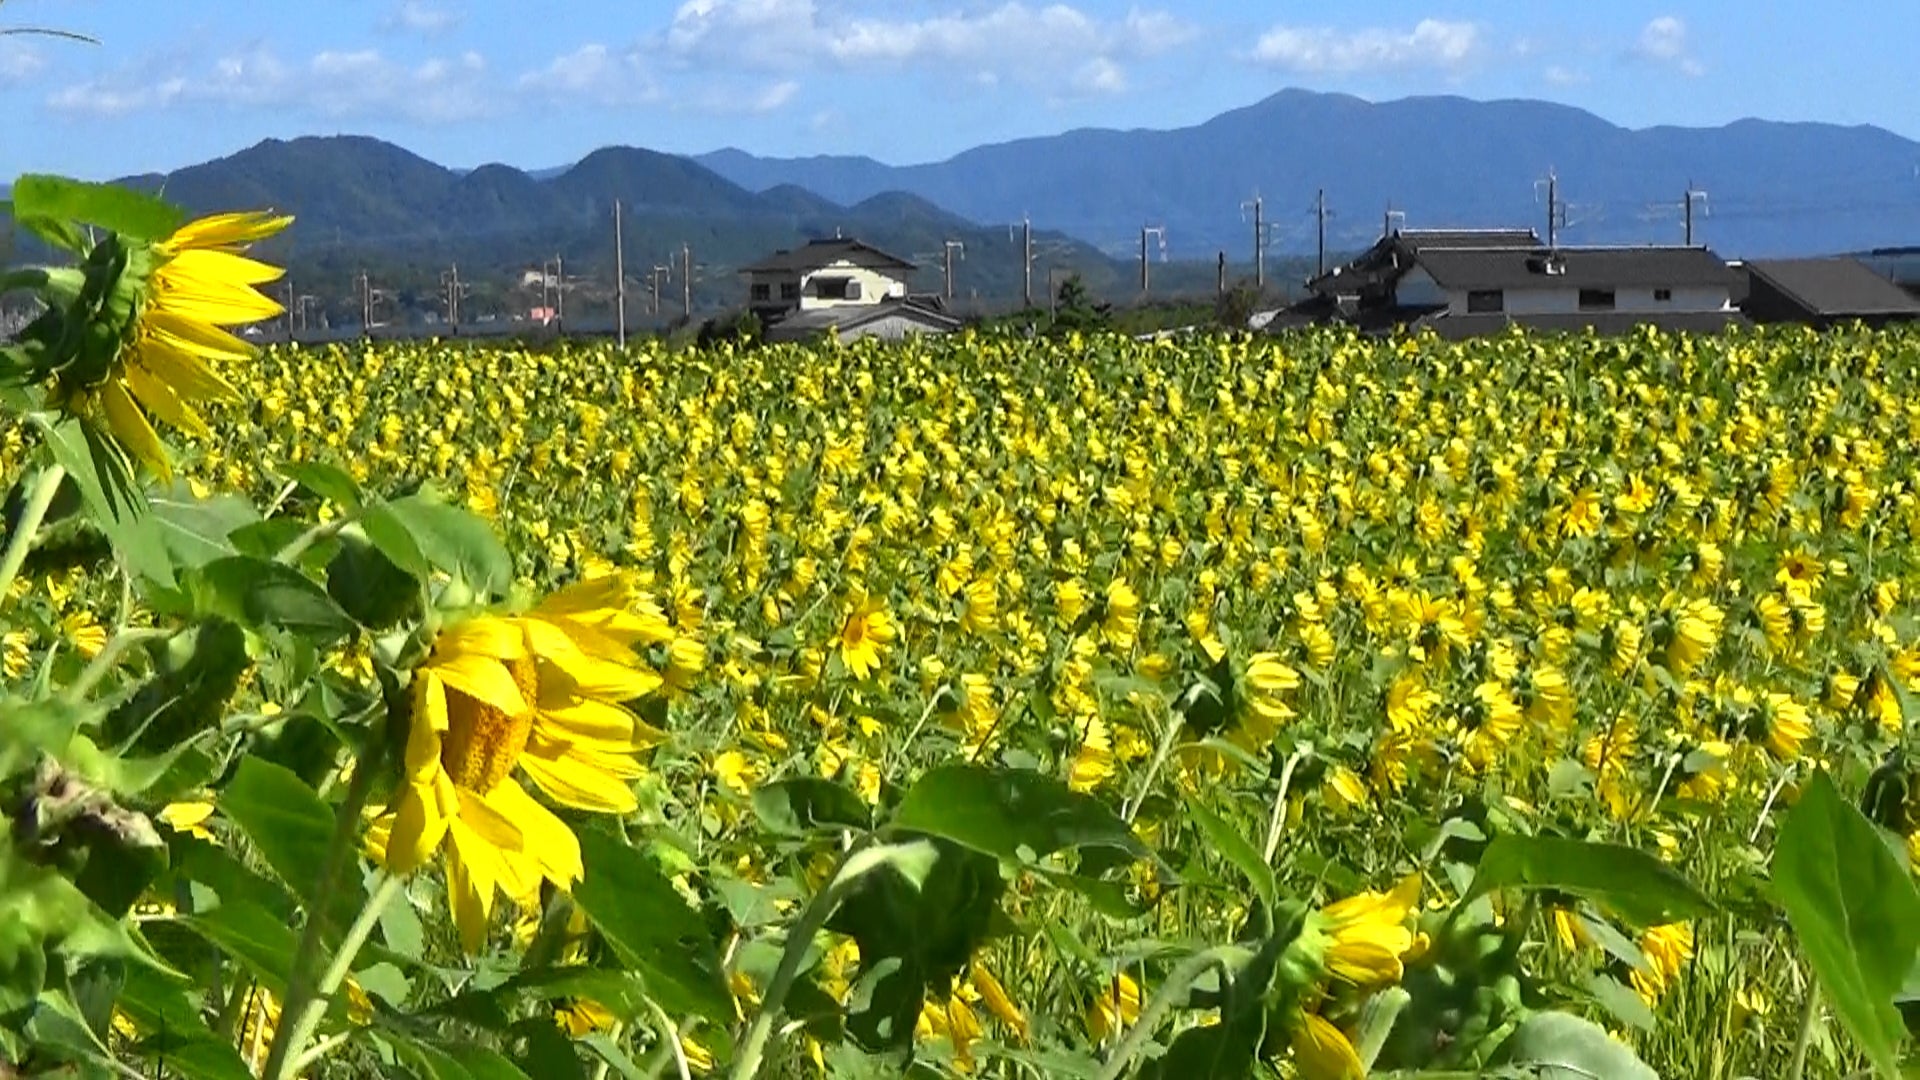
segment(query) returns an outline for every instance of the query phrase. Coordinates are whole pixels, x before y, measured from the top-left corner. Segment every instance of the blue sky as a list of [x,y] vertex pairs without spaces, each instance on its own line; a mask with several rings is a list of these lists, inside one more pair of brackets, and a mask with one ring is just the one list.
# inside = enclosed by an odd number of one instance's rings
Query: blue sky
[[233,152],[264,138],[353,132],[386,138],[450,166],[499,161],[530,168],[567,164],[599,145],[622,143],[688,153],[734,145],[760,154],[862,153],[895,163],[937,160],[976,144],[1082,127],[1169,127],[1191,124],[1286,87],[1344,91],[1377,100],[1416,94],[1544,98],[1584,107],[1625,126],[1717,124],[1743,117],[1875,124],[1920,139],[1920,101],[1910,80],[1920,9],[1912,0],[1827,0],[1819,17],[1752,2],[1571,2],[1157,3],[1148,0],[590,0],[6,0],[0,25],[52,25],[98,37],[99,45],[0,36],[0,176],[47,169],[94,178],[172,168]]

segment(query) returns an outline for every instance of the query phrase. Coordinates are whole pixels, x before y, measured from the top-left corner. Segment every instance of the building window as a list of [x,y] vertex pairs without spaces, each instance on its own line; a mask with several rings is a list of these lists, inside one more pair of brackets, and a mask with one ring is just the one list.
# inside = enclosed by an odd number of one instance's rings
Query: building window
[[751,284],[750,295],[751,300],[757,302],[763,302],[771,300],[771,284],[763,282]]
[[854,279],[845,277],[824,277],[814,279],[814,290],[816,298],[828,300],[859,300],[862,296],[860,282]]
[[799,299],[800,293],[800,287],[798,282],[789,281],[781,283],[781,300],[790,301]]
[[1499,313],[1504,311],[1504,290],[1472,290],[1467,293],[1467,311],[1474,314],[1491,313]]
[[1580,289],[1578,297],[1578,308],[1583,311],[1609,311],[1614,309],[1616,304],[1615,291],[1610,289]]
[[1672,301],[1672,290],[1669,288],[1656,288],[1653,295],[1656,302],[1666,303]]

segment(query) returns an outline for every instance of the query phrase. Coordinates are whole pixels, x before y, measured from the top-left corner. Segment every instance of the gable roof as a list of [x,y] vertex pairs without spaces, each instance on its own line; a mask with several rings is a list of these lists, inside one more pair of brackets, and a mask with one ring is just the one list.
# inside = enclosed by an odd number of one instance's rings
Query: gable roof
[[866,267],[908,271],[915,269],[914,264],[853,238],[826,238],[812,240],[800,248],[789,250],[784,249],[742,268],[741,273],[806,272],[819,269],[841,261],[849,261]]
[[1540,246],[1540,239],[1532,228],[1494,228],[1490,229],[1403,229],[1393,235],[1403,248],[1413,251],[1441,248],[1493,248],[1512,247],[1531,248]]
[[1810,314],[1832,317],[1895,315],[1920,318],[1920,300],[1854,258],[1759,259],[1745,263],[1747,270]]
[[1382,237],[1370,248],[1343,266],[1337,266],[1309,280],[1308,287],[1315,292],[1338,293],[1357,293],[1384,287],[1417,262],[1421,251],[1434,250],[1514,248],[1529,249],[1540,246],[1540,238],[1531,228],[1496,228],[1492,229],[1403,229]]
[[1732,286],[1736,278],[1723,261],[1704,247],[1589,248],[1496,248],[1429,248],[1417,252],[1418,263],[1444,288],[1465,290],[1547,288],[1646,288],[1684,286]]
[[796,312],[769,324],[765,333],[770,340],[794,340],[829,330],[847,332],[889,317],[900,317],[940,332],[956,331],[962,324],[960,320],[926,303],[909,298],[886,300],[875,304],[856,305]]

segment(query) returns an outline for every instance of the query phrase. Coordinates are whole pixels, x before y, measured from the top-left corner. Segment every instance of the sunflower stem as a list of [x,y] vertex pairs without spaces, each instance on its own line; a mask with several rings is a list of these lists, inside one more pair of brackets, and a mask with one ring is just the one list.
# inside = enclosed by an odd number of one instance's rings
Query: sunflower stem
[[[325,1015],[328,1003],[349,975],[352,964],[386,907],[403,886],[403,878],[382,871],[379,884],[346,934],[314,993],[295,1016],[290,1037],[283,1043],[276,1031],[276,1039],[265,1075],[273,1080],[290,1080],[298,1075],[314,1055],[301,1052]],[[287,1062],[276,1072],[274,1066],[276,1061]],[[324,1041],[315,1050],[322,1052],[328,1047]]]
[[1119,1080],[1133,1060],[1144,1047],[1165,1014],[1173,1008],[1174,1001],[1188,990],[1193,982],[1210,967],[1220,966],[1225,974],[1228,960],[1234,954],[1245,950],[1235,946],[1217,946],[1191,955],[1172,971],[1160,989],[1143,1008],[1136,1022],[1119,1044],[1098,1075],[1098,1080]]
[[4,554],[0,559],[0,609],[6,605],[12,585],[27,555],[66,474],[62,466],[56,464],[48,467],[36,479],[28,495],[26,504],[8,539]]
[[1130,804],[1123,803],[1121,818],[1128,824],[1132,824],[1151,792],[1158,775],[1163,768],[1183,727],[1183,714],[1169,708],[1169,719],[1147,771],[1135,796]]
[[68,702],[79,703],[109,673],[128,649],[142,642],[171,637],[176,632],[172,629],[142,627],[124,629],[111,637],[74,683],[62,693]]
[[291,563],[315,544],[338,533],[357,519],[358,513],[345,513],[333,520],[316,524],[291,541],[275,554],[274,561],[285,564]]
[[1808,1052],[1812,1043],[1818,1010],[1818,986],[1812,978],[1807,978],[1806,986],[1787,1075],[1793,1080],[1801,1080],[1805,1077]]
[[828,885],[816,893],[788,935],[781,959],[752,1023],[736,1049],[733,1067],[729,1074],[731,1080],[750,1080],[758,1074],[769,1041],[787,995],[800,973],[800,966],[815,938],[844,897],[863,875],[845,873],[851,860],[873,840],[871,833],[844,851],[828,878]]
[[[320,1018],[316,1015],[308,1022],[308,1010],[316,995],[314,972],[319,957],[323,923],[359,830],[360,820],[385,755],[386,739],[377,731],[364,758],[356,762],[349,788],[336,814],[336,823],[288,977],[282,1016],[294,1018],[295,1023],[278,1027],[262,1076],[271,1080],[283,1080],[292,1075],[290,1067],[298,1047],[292,1045],[296,1036],[303,1044]],[[343,941],[340,954],[349,963],[360,944]]]
[[1264,861],[1270,865],[1277,849],[1285,821],[1288,794],[1294,771],[1307,750],[1303,747],[1290,755],[1284,764],[1274,805],[1264,849]]

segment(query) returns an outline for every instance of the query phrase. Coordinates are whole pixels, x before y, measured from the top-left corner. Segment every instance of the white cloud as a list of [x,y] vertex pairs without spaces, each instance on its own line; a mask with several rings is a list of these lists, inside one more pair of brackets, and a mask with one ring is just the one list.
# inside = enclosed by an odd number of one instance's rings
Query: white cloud
[[[1064,2],[1040,6],[1013,0],[994,6],[918,18],[850,13],[839,5],[823,6],[811,0],[685,0],[659,41],[666,54],[685,67],[736,68],[788,72],[820,69],[892,71],[937,67],[989,85],[1011,82],[1060,89],[1111,91],[1125,84],[1123,62],[1157,55],[1193,40],[1198,30],[1172,13],[1135,9],[1119,19],[1104,19]],[[1080,59],[1078,65],[1061,64],[1062,56]]]
[[465,13],[443,3],[436,3],[431,0],[403,0],[383,25],[388,29],[427,35],[441,34],[459,26],[465,20]]
[[675,95],[670,103],[674,108],[692,112],[714,114],[743,114],[762,115],[779,111],[790,104],[801,88],[798,80],[784,79],[763,85],[751,85],[733,80],[723,80],[703,87],[692,93]]
[[1486,44],[1480,27],[1474,23],[1424,19],[1410,29],[1365,28],[1347,31],[1324,27],[1277,26],[1260,36],[1249,57],[1259,63],[1288,71],[1317,74],[1346,74],[1415,69],[1462,70],[1478,60]]
[[1551,65],[1545,69],[1543,76],[1546,82],[1550,85],[1558,87],[1566,87],[1586,84],[1590,80],[1586,73],[1580,70],[1560,65]]
[[1644,26],[1631,51],[1632,56],[1643,62],[1673,69],[1692,78],[1704,74],[1704,66],[1693,53],[1689,28],[1684,20],[1676,16],[1667,15],[1654,18]]
[[1128,86],[1125,73],[1117,63],[1103,57],[1095,57],[1079,67],[1072,80],[1072,89],[1086,96],[1115,95],[1124,93]]
[[198,72],[125,71],[59,89],[47,98],[48,107],[63,113],[112,116],[189,104],[291,110],[332,119],[366,116],[397,116],[427,123],[476,119],[491,112],[490,80],[485,59],[473,51],[406,66],[374,49],[321,51],[303,62],[289,62],[265,47],[224,57]]
[[518,90],[561,103],[584,104],[615,107],[650,104],[663,98],[663,92],[639,49],[617,51],[604,44],[594,43],[556,58],[544,68],[523,74],[516,83]]
[[46,62],[35,49],[21,42],[6,38],[0,38],[0,88],[21,84],[33,78],[44,70]]

